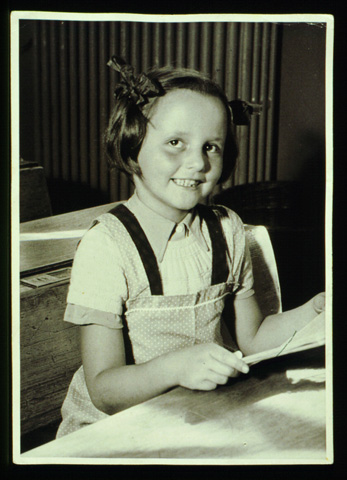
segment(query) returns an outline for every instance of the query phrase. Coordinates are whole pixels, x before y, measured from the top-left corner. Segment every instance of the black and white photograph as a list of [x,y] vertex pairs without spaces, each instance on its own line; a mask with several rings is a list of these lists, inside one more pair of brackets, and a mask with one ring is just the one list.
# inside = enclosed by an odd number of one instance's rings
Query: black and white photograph
[[11,234],[12,414],[13,462],[19,465],[321,465],[333,464],[332,325],[332,193],[333,189],[332,92],[334,17],[328,14],[227,14],[173,15],[15,11],[11,13]]

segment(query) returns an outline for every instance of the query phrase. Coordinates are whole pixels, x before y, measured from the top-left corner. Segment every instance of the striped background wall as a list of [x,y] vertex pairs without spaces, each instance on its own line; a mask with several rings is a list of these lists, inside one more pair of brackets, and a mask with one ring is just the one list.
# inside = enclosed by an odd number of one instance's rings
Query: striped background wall
[[195,68],[207,73],[223,87],[229,99],[239,99],[263,104],[262,115],[252,117],[250,126],[237,126],[237,134],[240,150],[238,165],[232,177],[225,186],[275,179],[276,174],[274,152],[276,137],[274,130],[276,107],[276,90],[278,35],[278,25],[266,23],[167,23],[34,21],[33,43],[32,47],[35,82],[33,86],[34,108],[32,119],[34,123],[34,160],[43,165],[48,179],[55,179],[84,184],[107,195],[110,201],[127,198],[131,192],[131,184],[123,174],[109,172],[102,144],[102,137],[113,102],[113,86],[118,80],[118,74],[105,65],[112,54],[119,55],[132,64],[138,73],[153,65],[163,66],[168,64]]

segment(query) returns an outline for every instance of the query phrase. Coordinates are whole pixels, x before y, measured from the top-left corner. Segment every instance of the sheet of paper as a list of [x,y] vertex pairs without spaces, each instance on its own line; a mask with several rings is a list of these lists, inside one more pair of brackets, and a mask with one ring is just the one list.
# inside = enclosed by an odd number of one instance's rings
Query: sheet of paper
[[34,275],[21,279],[21,285],[24,285],[36,288],[47,285],[62,282],[70,279],[71,272],[71,268],[64,268],[66,269],[61,269],[50,272],[39,274]]
[[249,365],[253,365],[262,361],[280,356],[313,348],[324,345],[325,343],[325,311],[317,315],[317,316],[303,328],[294,334],[291,339],[288,340],[278,347],[251,355],[242,358]]

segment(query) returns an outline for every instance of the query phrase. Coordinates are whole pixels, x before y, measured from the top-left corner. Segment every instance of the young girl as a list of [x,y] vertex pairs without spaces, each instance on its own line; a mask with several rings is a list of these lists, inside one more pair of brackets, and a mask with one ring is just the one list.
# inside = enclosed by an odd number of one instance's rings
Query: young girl
[[[135,193],[129,200],[100,217],[82,239],[75,256],[67,302],[65,320],[81,326],[82,367],[75,373],[62,408],[62,421],[57,436],[61,436],[160,394],[176,386],[209,391],[241,373],[247,374],[249,368],[241,357],[280,345],[324,309],[324,295],[318,295],[297,309],[264,318],[258,306],[253,286],[252,268],[242,222],[234,212],[224,207],[208,207],[203,204],[218,183],[227,179],[235,164],[237,150],[233,133],[231,111],[225,95],[217,85],[200,73],[192,70],[165,68],[153,69],[146,75],[134,76],[132,69],[114,56],[108,64],[121,73],[123,80],[115,92],[116,103],[106,134],[107,151],[112,165],[128,173],[135,186]],[[225,348],[220,328],[221,318],[227,297],[232,297],[237,349],[233,352]],[[127,342],[129,338],[133,360],[127,358]]]

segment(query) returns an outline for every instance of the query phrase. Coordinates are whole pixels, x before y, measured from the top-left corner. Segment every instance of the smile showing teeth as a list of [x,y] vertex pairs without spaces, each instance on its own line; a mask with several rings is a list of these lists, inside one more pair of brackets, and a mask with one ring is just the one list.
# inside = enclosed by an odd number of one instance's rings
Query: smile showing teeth
[[202,182],[197,180],[179,179],[172,179],[172,180],[176,185],[184,187],[192,187],[190,188],[196,187]]

